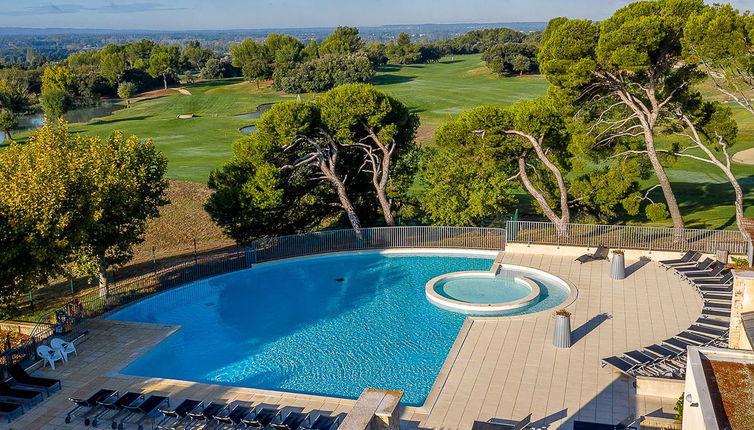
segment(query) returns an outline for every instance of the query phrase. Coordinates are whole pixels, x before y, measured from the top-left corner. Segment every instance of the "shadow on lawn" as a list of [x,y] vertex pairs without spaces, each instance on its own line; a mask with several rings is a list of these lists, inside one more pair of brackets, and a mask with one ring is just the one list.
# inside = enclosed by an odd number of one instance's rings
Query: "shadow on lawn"
[[[734,204],[735,195],[732,187],[729,182],[717,183],[685,182],[672,181],[671,185],[679,203],[681,212],[685,218],[686,228],[724,229],[735,225]],[[744,191],[744,208],[754,205],[754,189],[751,185],[754,181],[754,175],[737,177]],[[650,197],[656,201],[664,202],[662,191],[658,188],[650,192]],[[700,212],[708,212],[702,216],[696,214]],[[726,207],[721,211],[720,206]]]
[[144,120],[148,119],[152,117],[151,115],[141,115],[143,116],[128,117],[124,118],[112,119],[100,119],[92,121],[87,125],[102,125],[111,124],[128,121],[137,121]]
[[208,81],[201,81],[190,84],[181,85],[189,88],[194,87],[204,88],[205,87],[219,87],[236,84],[244,82],[244,79],[240,77],[230,78],[220,79]]
[[375,85],[385,85],[398,84],[410,82],[416,79],[416,76],[405,76],[390,74],[383,74],[385,75],[380,75],[373,78],[372,83]]

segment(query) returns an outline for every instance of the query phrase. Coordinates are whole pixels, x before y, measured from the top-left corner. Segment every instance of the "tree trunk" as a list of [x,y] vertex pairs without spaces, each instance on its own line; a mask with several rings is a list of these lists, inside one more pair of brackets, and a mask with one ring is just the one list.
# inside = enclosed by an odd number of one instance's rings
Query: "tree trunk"
[[534,198],[542,210],[544,215],[554,224],[555,224],[558,236],[568,235],[567,221],[560,217],[553,211],[544,195],[533,185],[526,171],[526,165],[524,156],[518,158],[519,173],[523,184],[526,189]]
[[385,221],[388,226],[395,226],[395,221],[392,212],[392,205],[386,191],[389,179],[390,165],[395,143],[391,143],[390,149],[380,141],[373,129],[367,128],[371,138],[378,147],[382,155],[381,160],[376,156],[367,147],[365,150],[366,155],[372,165],[372,177],[377,196]]
[[377,196],[384,216],[385,221],[387,226],[395,226],[395,221],[391,209],[391,204],[389,200],[386,195],[385,190],[378,190]]
[[[543,210],[546,206],[552,215],[547,217],[556,224],[558,236],[569,237],[570,210],[568,202],[568,190],[562,172],[547,156],[542,145],[543,136],[538,139],[533,136],[517,130],[507,130],[505,133],[521,137],[528,141],[534,149],[538,159],[543,163],[556,179],[560,196],[559,200],[561,213],[559,218],[550,207],[543,195],[534,187],[530,180],[526,171],[525,156],[519,157],[519,171],[526,188],[535,198]],[[533,193],[540,194],[538,199]]]
[[725,168],[724,171],[734,189],[735,197],[734,205],[735,205],[736,222],[739,229],[744,235],[748,235],[748,233],[744,227],[743,222],[744,221],[743,192],[739,182],[735,176],[729,168]]
[[345,212],[354,230],[357,234],[361,234],[361,226],[360,221],[350,200],[347,194],[346,188],[343,182],[336,178],[330,176],[330,181],[335,186],[341,205]]
[[709,160],[709,163],[719,168],[730,182],[734,190],[735,197],[734,202],[736,222],[739,229],[746,237],[748,233],[744,227],[744,210],[743,191],[738,180],[732,171],[730,166],[731,162],[730,156],[727,150],[727,145],[721,137],[718,142],[725,157],[725,163],[721,162],[715,155],[710,148],[705,145],[702,140],[695,125],[688,116],[684,115],[682,118],[691,132],[692,141],[696,144],[696,146],[704,152]]
[[260,83],[259,79],[254,80],[256,81],[256,86],[259,91],[260,88]]
[[167,79],[166,74],[161,75],[163,76],[164,89],[167,90],[168,88]]
[[[613,91],[630,110],[635,114],[639,121],[643,134],[647,151],[647,155],[658,179],[665,198],[667,207],[672,219],[674,228],[679,229],[684,229],[684,222],[676,199],[669,180],[663,166],[659,160],[655,146],[654,135],[654,127],[660,115],[664,105],[669,99],[661,103],[656,100],[656,96],[654,84],[653,82],[646,91],[651,103],[650,107],[646,106],[639,101],[621,84],[621,89]],[[682,240],[683,234],[678,230],[675,235],[677,240]]]
[[344,181],[337,175],[336,170],[338,154],[338,148],[336,143],[328,137],[328,146],[329,150],[325,150],[322,146],[316,143],[313,145],[316,149],[315,155],[321,172],[326,179],[333,184],[336,189],[341,206],[345,212],[357,236],[361,236],[361,224],[354,208],[348,196]]
[[654,135],[652,130],[644,129],[645,142],[647,149],[647,154],[658,179],[665,198],[668,210],[670,213],[674,228],[679,229],[684,229],[684,222],[677,201],[666,173],[659,159],[654,143]]
[[734,200],[735,215],[737,227],[744,235],[748,235],[748,233],[745,229],[743,224],[744,218],[744,198],[743,191],[738,180],[732,171],[730,167],[720,162],[707,148],[703,148],[704,152],[706,152],[711,163],[720,169],[729,181],[733,188],[735,197]]
[[97,259],[98,272],[99,290],[99,294],[100,298],[105,298],[109,297],[109,280],[107,276],[107,264],[103,256],[98,256]]
[[732,171],[729,165],[726,165],[720,162],[714,155],[714,154],[705,147],[702,147],[703,151],[707,154],[712,164],[719,168],[730,182],[734,190],[735,197],[734,202],[736,222],[738,228],[744,235],[748,235],[748,233],[745,229],[743,224],[744,220],[744,198],[743,191],[738,180]]
[[6,130],[4,132],[6,142],[7,141],[12,141],[11,130]]

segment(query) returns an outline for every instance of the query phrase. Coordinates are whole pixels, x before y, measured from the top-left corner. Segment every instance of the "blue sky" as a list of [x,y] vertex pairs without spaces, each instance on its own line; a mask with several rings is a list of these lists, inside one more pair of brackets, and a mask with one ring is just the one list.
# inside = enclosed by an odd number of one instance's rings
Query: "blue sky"
[[[392,24],[542,21],[558,16],[582,17],[600,20],[628,2],[624,0],[368,0],[89,0],[0,0],[0,26],[47,28],[51,27],[176,30],[193,29],[240,29],[286,27],[324,27],[342,25],[370,26]],[[740,9],[754,9],[754,0],[739,0],[731,2]]]

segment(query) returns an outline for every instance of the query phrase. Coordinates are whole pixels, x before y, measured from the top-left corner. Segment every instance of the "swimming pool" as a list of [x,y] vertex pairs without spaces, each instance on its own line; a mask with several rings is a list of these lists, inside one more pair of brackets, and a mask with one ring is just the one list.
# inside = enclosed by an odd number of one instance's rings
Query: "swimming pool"
[[122,370],[126,374],[349,398],[357,398],[365,387],[405,391],[404,405],[421,405],[428,394],[466,316],[436,308],[425,299],[424,286],[429,279],[448,272],[489,269],[493,262],[492,254],[458,255],[437,253],[417,254],[388,254],[370,252],[332,255],[275,262],[193,283],[155,296],[111,314],[108,319],[181,325],[181,329]]
[[499,277],[491,276],[487,277],[483,277],[478,276],[460,276],[444,278],[436,284],[435,289],[441,296],[458,301],[475,304],[506,302],[518,300],[527,296],[531,293],[531,289],[524,284],[515,280],[515,278]]

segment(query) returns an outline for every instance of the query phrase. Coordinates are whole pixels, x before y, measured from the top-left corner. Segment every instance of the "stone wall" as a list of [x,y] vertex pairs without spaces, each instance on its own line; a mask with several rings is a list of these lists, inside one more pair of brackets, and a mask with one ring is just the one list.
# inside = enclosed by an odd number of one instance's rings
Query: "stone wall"
[[730,325],[730,331],[729,348],[736,349],[751,350],[753,349],[743,328],[742,313],[754,311],[754,271],[736,271],[734,274],[734,279]]

